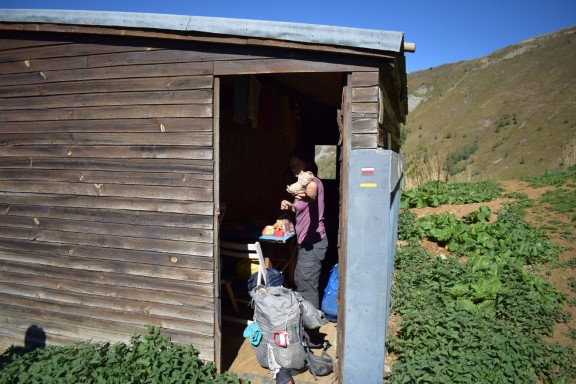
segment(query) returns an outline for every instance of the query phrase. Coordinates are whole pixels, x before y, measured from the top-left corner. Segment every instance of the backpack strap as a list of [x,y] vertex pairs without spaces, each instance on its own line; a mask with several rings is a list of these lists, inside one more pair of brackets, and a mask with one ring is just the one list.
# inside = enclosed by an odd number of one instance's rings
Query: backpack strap
[[260,286],[262,283],[262,279],[263,277],[264,285],[267,285],[268,280],[266,266],[264,259],[263,254],[260,243],[256,241],[255,246],[256,252],[258,257],[259,265],[258,271],[257,286]]

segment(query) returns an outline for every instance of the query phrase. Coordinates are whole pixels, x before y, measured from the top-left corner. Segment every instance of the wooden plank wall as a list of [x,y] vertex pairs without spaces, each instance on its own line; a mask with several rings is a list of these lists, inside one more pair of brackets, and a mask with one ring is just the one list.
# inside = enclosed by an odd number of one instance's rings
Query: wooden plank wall
[[[388,77],[384,77],[377,71],[371,72],[353,72],[351,76],[352,99],[351,104],[351,149],[382,148],[391,149],[399,153],[399,139],[400,129],[398,114],[393,111],[392,100],[387,90],[393,79]],[[379,118],[382,113],[382,119]]]
[[379,96],[378,86],[379,82],[379,74],[377,70],[370,72],[353,72],[350,78],[351,96],[350,107],[351,105],[351,123],[350,132],[352,149],[373,148],[377,148],[378,128]]
[[214,361],[213,200],[213,61],[217,53],[136,40],[119,42],[112,37],[101,36],[99,40],[61,35],[1,32],[0,44],[0,337],[22,346],[26,328],[36,325],[45,331],[47,344],[64,344],[80,340],[128,340],[131,334],[144,332],[146,323],[159,327],[176,342],[190,343],[200,350],[202,358]]

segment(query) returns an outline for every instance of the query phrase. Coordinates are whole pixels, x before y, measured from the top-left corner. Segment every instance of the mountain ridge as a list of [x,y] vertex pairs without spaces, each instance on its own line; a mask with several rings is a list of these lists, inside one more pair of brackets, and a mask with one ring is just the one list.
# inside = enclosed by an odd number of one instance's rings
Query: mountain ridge
[[405,171],[407,179],[420,180],[433,179],[471,181],[492,178],[502,180],[532,175],[572,165],[576,158],[576,25],[561,30],[527,39],[500,49],[480,58],[448,64],[408,74],[409,113],[403,130],[401,154],[405,157]]

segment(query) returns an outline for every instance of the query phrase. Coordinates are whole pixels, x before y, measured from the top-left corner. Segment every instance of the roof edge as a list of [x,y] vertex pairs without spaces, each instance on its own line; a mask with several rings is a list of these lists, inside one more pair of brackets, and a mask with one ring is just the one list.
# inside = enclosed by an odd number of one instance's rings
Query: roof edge
[[323,25],[243,19],[145,13],[94,11],[58,10],[24,9],[0,9],[0,22],[38,23],[135,28],[195,32],[273,39],[278,40],[361,48],[381,51],[402,52],[402,47],[404,35],[402,32],[341,27]]

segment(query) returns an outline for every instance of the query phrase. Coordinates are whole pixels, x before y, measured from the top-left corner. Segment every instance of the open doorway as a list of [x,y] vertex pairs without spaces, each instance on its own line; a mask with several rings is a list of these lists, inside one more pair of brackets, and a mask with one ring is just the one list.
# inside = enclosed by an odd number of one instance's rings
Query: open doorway
[[[325,192],[325,222],[329,244],[328,251],[323,266],[320,295],[331,268],[338,262],[338,241],[340,198],[340,135],[337,117],[341,104],[345,75],[341,73],[293,73],[232,76],[221,77],[219,81],[219,178],[218,183],[221,209],[220,240],[243,237],[257,236],[265,226],[273,224],[281,214],[280,203],[283,199],[291,199],[285,187],[295,181],[288,169],[288,155],[296,147],[303,149],[316,159]],[[247,279],[254,270],[249,264],[239,265],[222,258],[220,268],[221,276],[232,283],[236,297],[248,299]],[[240,321],[234,326],[224,320],[221,339],[222,369],[227,369],[231,363],[229,353],[233,358],[242,340],[242,326]],[[251,309],[243,305],[239,314],[234,312],[226,291],[221,293],[221,312],[223,317],[251,318]],[[265,256],[280,251],[278,247],[262,245]]]

